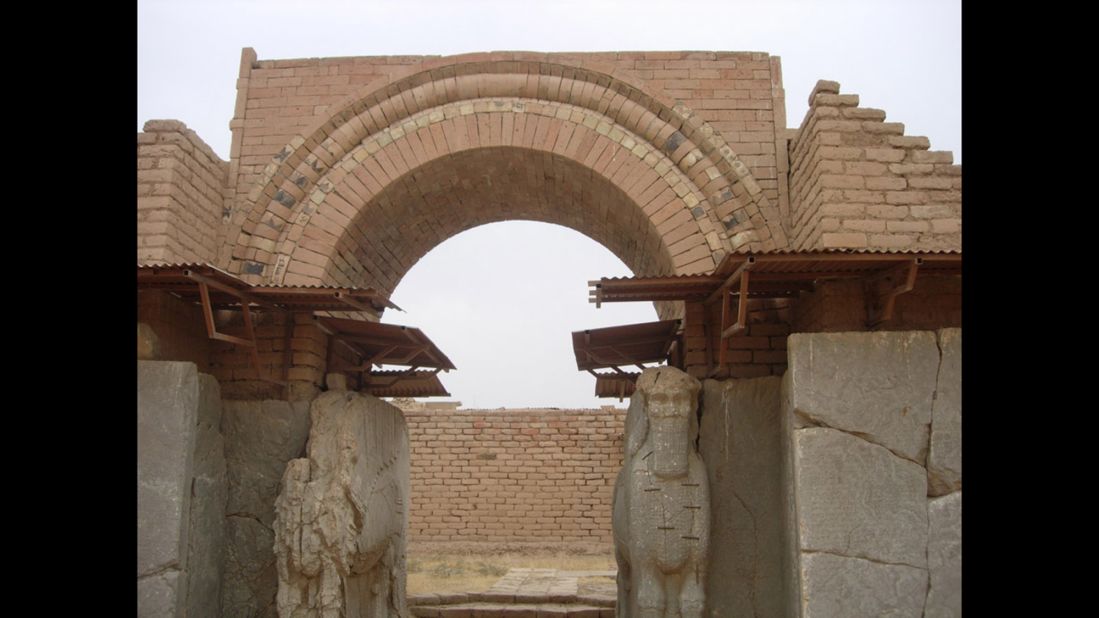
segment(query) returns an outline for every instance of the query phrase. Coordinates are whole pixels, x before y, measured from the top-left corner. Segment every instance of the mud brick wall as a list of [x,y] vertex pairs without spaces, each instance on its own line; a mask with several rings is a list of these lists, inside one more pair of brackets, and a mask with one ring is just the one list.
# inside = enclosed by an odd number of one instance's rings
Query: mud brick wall
[[[779,177],[776,156],[777,130],[786,129],[785,107],[779,59],[762,52],[673,52],[550,53],[545,57],[563,62],[584,60],[603,64],[608,68],[626,70],[648,86],[658,88],[686,104],[722,135],[746,166],[772,204],[779,204]],[[233,131],[232,157],[236,166],[232,173],[237,203],[243,203],[252,185],[272,159],[289,141],[332,105],[371,84],[400,75],[409,67],[438,57],[428,56],[387,56],[258,60],[255,51],[247,47],[242,54]],[[485,60],[508,54],[483,54]]]
[[953,165],[953,155],[947,151],[930,151],[927,137],[904,135],[904,124],[886,121],[885,111],[860,107],[857,94],[840,95],[838,82],[819,81],[811,94],[807,115],[789,143],[791,226],[791,247],[801,250],[828,248],[908,248],[935,249],[960,247],[961,227],[961,165]]
[[173,120],[150,120],[137,135],[138,174],[137,185],[138,262],[214,262],[223,237],[222,222],[228,188],[229,164],[221,159],[192,131],[181,122]]
[[532,543],[588,542],[611,544],[611,506],[614,482],[621,465],[625,410],[502,409],[498,410],[443,410],[405,411],[411,446],[411,486],[410,537],[411,542],[509,542]]

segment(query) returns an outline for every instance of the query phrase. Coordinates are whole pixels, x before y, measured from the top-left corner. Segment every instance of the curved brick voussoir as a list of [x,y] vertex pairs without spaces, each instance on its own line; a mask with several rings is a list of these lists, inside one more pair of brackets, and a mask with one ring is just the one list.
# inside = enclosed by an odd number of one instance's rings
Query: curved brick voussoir
[[[513,97],[472,99],[428,109],[368,136],[320,174],[315,184],[295,193],[286,184],[280,197],[301,195],[270,207],[264,216],[274,219],[275,238],[254,240],[251,245],[268,252],[265,276],[276,283],[344,283],[389,289],[425,251],[454,234],[479,224],[508,219],[524,218],[570,226],[602,242],[637,272],[683,273],[712,271],[718,257],[732,248],[718,231],[721,225],[698,185],[663,152],[603,114],[572,105]],[[481,165],[457,174],[471,157]],[[469,196],[455,203],[454,196]]]
[[[265,262],[264,279],[278,278],[269,241],[289,238],[291,222],[308,208],[314,190],[326,191],[334,182],[325,183],[328,175],[355,167],[349,160],[359,150],[357,164],[376,153],[365,149],[397,143],[399,150],[403,137],[454,117],[445,114],[465,115],[493,111],[485,105],[512,106],[508,113],[523,114],[536,107],[558,120],[584,124],[640,158],[667,180],[701,225],[712,261],[726,253],[746,246],[755,250],[786,245],[776,208],[770,204],[748,170],[718,132],[682,104],[625,71],[583,59],[567,65],[544,54],[494,53],[431,59],[373,83],[334,105],[282,149],[264,170],[232,222],[239,230],[233,272],[256,273],[256,265],[245,267],[244,261]],[[481,148],[485,137],[477,135],[475,141]]]

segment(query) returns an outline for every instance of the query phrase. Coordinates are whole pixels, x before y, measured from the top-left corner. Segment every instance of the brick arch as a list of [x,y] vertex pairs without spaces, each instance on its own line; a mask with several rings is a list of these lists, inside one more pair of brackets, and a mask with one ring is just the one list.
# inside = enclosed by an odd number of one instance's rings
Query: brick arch
[[[330,263],[340,252],[335,240],[360,221],[372,221],[377,230],[421,225],[438,227],[460,212],[458,223],[446,227],[454,233],[482,223],[511,218],[525,218],[567,225],[600,241],[636,272],[668,274],[709,271],[724,248],[701,204],[701,195],[689,178],[665,157],[638,141],[639,137],[609,124],[603,116],[573,106],[515,99],[480,99],[449,104],[422,112],[409,121],[415,130],[380,132],[350,151],[323,176],[309,194],[287,210],[288,223],[258,245],[268,250],[264,273],[271,282],[305,284],[326,281],[391,289],[388,279],[356,279]],[[470,194],[464,205],[440,211],[436,220],[417,219],[427,209],[387,208],[399,190],[426,204],[437,194],[437,178],[443,173],[467,186],[447,186],[448,197]],[[412,265],[404,255],[407,246],[420,246],[416,236],[396,231],[385,236],[363,235],[378,256],[399,256],[404,269]],[[523,182],[524,176],[552,180],[557,195],[567,186],[572,192],[556,202],[558,210],[548,209],[538,182]],[[475,181],[486,175],[497,183],[496,192],[507,192],[511,199],[488,213],[479,212],[478,205],[497,198]],[[468,167],[468,160],[482,161],[482,169]],[[519,188],[532,192],[526,205]],[[633,247],[646,247],[646,254],[634,254]],[[362,218],[363,213],[387,216]],[[608,227],[611,220],[618,220],[618,227]],[[652,257],[663,251],[665,259]],[[594,196],[610,196],[601,202]]]
[[[756,251],[786,244],[777,216],[749,172],[718,134],[683,105],[669,106],[668,98],[650,89],[645,90],[628,75],[584,62],[565,66],[535,54],[476,54],[428,61],[383,84],[370,85],[332,108],[336,110],[290,141],[265,169],[232,224],[240,229],[229,270],[271,281],[281,281],[293,259],[293,246],[312,216],[312,212],[350,171],[364,166],[382,170],[383,181],[390,182],[424,162],[411,137],[427,131],[434,137],[443,126],[457,141],[458,149],[513,145],[502,135],[480,135],[476,127],[498,113],[516,118],[540,115],[539,121],[568,125],[574,133],[596,133],[600,142],[610,140],[626,159],[637,160],[663,180],[694,219],[715,263],[725,252],[745,247]],[[457,138],[458,118],[466,118],[468,141]],[[635,187],[621,186],[623,192],[642,198]],[[530,146],[538,149],[541,135],[529,136]],[[371,195],[384,188],[373,186]],[[371,196],[360,196],[364,205]]]
[[[287,269],[286,283],[307,283],[318,279],[340,284],[375,287],[390,295],[410,268],[431,249],[456,234],[481,225],[507,220],[528,220],[562,225],[582,233],[606,247],[635,272],[669,274],[690,264],[701,271],[711,253],[695,232],[668,248],[659,229],[627,193],[607,177],[564,155],[520,147],[499,146],[467,149],[431,160],[388,185],[355,211],[348,199],[355,200],[353,179],[334,188],[332,206],[353,215],[342,228],[326,223],[331,231],[343,229],[334,242],[323,227],[306,228]],[[400,243],[388,242],[399,237]]]

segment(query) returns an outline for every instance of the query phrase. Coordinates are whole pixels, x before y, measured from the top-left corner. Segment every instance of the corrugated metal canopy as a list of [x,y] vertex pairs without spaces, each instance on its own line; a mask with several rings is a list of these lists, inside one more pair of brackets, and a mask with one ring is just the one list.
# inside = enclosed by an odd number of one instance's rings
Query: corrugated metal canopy
[[348,345],[362,357],[364,365],[398,365],[449,370],[456,368],[449,358],[419,329],[407,326],[337,318],[315,316],[314,320],[324,331]]
[[673,346],[678,340],[679,319],[659,321],[577,331],[572,333],[573,347],[578,369],[582,371],[595,369],[628,365],[639,365],[646,362],[658,362],[667,360]]
[[377,397],[417,397],[450,396],[439,379],[436,371],[417,371],[413,372],[391,371],[374,371],[369,374],[364,385],[364,390]]
[[622,373],[605,373],[595,374],[596,379],[595,392],[595,397],[611,397],[621,399],[631,397],[635,389],[636,381],[640,374],[636,372],[624,372]]
[[[721,287],[728,287],[730,278],[740,270],[750,270],[748,298],[778,298],[791,296],[812,287],[813,282],[827,279],[871,277],[899,266],[918,262],[918,275],[961,275],[962,253],[954,250],[913,252],[836,251],[799,252],[785,251],[760,254],[729,253],[712,274],[678,276],[605,278],[590,282],[590,302],[665,301],[693,301],[710,299]],[[740,291],[734,287],[730,292],[736,296]]]
[[186,300],[199,302],[201,297],[200,284],[206,284],[211,306],[216,309],[239,308],[245,298],[251,304],[261,307],[266,306],[293,312],[322,311],[365,311],[381,313],[386,308],[400,309],[383,295],[372,289],[330,286],[255,286],[211,265],[200,263],[181,263],[177,264],[138,264],[137,269],[138,289],[152,289],[168,291]]

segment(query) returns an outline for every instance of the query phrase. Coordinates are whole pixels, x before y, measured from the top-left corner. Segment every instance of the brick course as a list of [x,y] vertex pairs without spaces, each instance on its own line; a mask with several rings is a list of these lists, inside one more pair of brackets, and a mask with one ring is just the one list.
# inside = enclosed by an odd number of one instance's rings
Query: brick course
[[220,159],[198,136],[181,122],[172,120],[154,120],[146,123],[137,138],[138,171],[137,192],[138,262],[216,262],[219,244],[224,240],[223,216],[228,189],[228,164]]
[[528,409],[524,410],[405,410],[411,445],[411,482],[410,541],[425,543],[465,541],[535,543],[611,543],[611,504],[614,482],[621,465],[625,409],[596,410]]
[[961,167],[953,164],[952,153],[929,151],[930,141],[923,136],[904,136],[904,124],[884,122],[887,114],[881,110],[859,108],[857,95],[840,95],[837,82],[819,81],[810,96],[810,107],[802,124],[789,142],[790,174],[790,232],[793,247],[802,250],[830,248],[882,248],[933,249],[961,247]]

